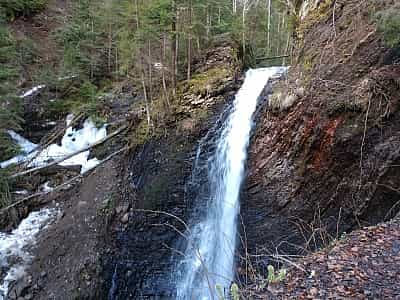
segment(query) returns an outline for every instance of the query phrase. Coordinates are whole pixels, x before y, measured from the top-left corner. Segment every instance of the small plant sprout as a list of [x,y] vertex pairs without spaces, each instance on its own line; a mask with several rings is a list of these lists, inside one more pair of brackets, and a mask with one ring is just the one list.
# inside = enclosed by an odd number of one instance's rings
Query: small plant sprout
[[239,294],[239,288],[237,284],[235,283],[234,282],[231,286],[231,294],[232,300],[238,300],[240,299]]
[[282,281],[286,278],[287,270],[283,268],[276,272],[274,266],[270,265],[266,268],[268,269],[268,283],[277,283]]
[[219,300],[224,300],[225,298],[224,299],[224,294],[222,286],[218,284],[217,283],[215,287],[216,289],[217,295]]

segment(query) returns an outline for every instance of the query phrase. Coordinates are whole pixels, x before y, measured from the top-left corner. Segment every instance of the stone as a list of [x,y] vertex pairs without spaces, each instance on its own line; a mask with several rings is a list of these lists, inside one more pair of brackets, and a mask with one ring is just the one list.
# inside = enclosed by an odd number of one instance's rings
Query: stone
[[78,207],[81,208],[87,205],[87,202],[85,201],[79,201],[78,203]]
[[121,219],[121,222],[125,224],[126,223],[128,223],[129,219],[129,213],[125,213]]
[[117,207],[116,208],[116,213],[119,214],[126,213],[129,209],[129,205],[121,205]]

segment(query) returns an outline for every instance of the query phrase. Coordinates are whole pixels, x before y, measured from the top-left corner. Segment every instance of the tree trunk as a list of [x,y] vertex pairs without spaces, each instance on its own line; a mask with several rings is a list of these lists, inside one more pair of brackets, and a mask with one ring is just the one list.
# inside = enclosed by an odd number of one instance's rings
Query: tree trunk
[[271,43],[270,39],[271,27],[271,0],[268,0],[268,12],[267,19],[268,17],[267,30],[267,54],[269,55],[271,52]]
[[112,29],[111,20],[108,25],[108,72],[111,73],[111,69],[112,65],[111,61],[112,57]]
[[[144,96],[145,100],[145,105],[147,121],[148,129],[149,131],[151,123],[150,111],[148,98],[147,94],[147,90],[145,80],[145,75],[143,70],[142,69],[141,75],[141,79]],[[144,64],[143,65],[144,67]]]
[[243,4],[242,17],[242,45],[243,59],[245,62],[246,48],[246,28],[245,24],[246,10],[246,6],[247,0],[245,0]]
[[190,80],[191,78],[191,70],[192,52],[192,0],[190,0],[189,3],[189,22],[188,39],[188,43],[187,66],[187,80]]
[[161,71],[162,69],[162,80],[164,95],[165,102],[168,109],[168,111],[170,107],[170,103],[168,93],[166,80],[165,73],[165,67],[166,49],[166,33],[163,33],[163,38],[162,53],[162,57],[161,62],[162,66]]
[[[93,79],[94,77],[94,62],[93,55],[94,57],[93,52],[93,47],[91,47],[91,51],[89,52],[91,52],[90,63],[90,79]],[[92,19],[91,22],[91,30],[93,36],[94,30],[94,23]]]
[[208,5],[206,8],[206,37],[207,41],[209,40],[210,30],[210,22],[211,24],[210,20],[209,7]]
[[152,92],[153,85],[152,67],[153,67],[152,58],[151,46],[151,42],[149,39],[148,44],[148,65],[149,83],[149,91],[148,95],[150,103],[152,100]]
[[177,76],[176,72],[177,68],[177,20],[177,14],[176,1],[174,0],[173,3],[173,8],[174,12],[173,13],[174,15],[172,21],[171,28],[172,32],[171,41],[171,61],[172,85],[173,89],[172,89],[174,97],[176,94],[176,86]]
[[175,63],[174,61],[175,68],[174,73],[175,71],[175,83],[177,80],[178,75],[179,59],[179,26],[179,10],[177,10],[176,30],[175,45]]
[[139,20],[139,9],[138,0],[135,0],[136,16],[136,24],[137,28],[135,29],[139,30],[139,23],[140,25]]

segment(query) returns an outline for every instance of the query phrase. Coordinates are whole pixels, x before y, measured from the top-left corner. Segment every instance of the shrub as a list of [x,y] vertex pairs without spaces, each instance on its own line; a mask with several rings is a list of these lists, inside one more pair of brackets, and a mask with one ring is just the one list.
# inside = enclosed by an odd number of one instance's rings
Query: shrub
[[391,48],[400,49],[400,34],[399,36],[400,28],[400,7],[395,7],[390,9],[377,13],[378,25],[378,29],[383,36],[384,42],[387,47]]
[[8,129],[12,129],[16,130],[20,129],[20,124],[22,120],[19,116],[21,108],[21,99],[16,96],[16,90],[15,83],[18,77],[19,68],[17,60],[17,52],[15,42],[10,34],[3,24],[0,23],[0,62],[1,66],[0,71],[0,161],[8,158],[15,154],[17,148],[8,135],[5,130]]

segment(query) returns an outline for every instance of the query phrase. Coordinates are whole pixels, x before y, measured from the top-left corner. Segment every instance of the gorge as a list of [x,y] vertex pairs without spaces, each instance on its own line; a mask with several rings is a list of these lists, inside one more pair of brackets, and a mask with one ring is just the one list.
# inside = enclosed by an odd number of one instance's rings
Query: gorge
[[227,299],[394,299],[400,295],[400,207],[399,203],[400,169],[400,43],[398,39],[400,8],[396,1],[314,0],[299,1],[153,0],[107,0],[101,1],[18,0],[0,4],[0,188],[0,299],[106,299],[110,300]]

